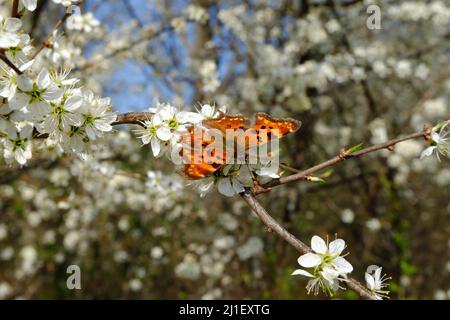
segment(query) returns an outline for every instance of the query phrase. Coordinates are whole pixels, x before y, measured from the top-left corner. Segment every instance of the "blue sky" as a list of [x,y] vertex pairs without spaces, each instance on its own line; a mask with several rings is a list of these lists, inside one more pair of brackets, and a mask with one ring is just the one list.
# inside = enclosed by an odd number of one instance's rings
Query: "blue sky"
[[[112,98],[114,107],[120,112],[124,112],[134,110],[142,110],[149,107],[153,104],[154,99],[158,99],[161,101],[171,101],[173,98],[173,93],[164,82],[155,77],[153,68],[145,63],[139,63],[128,59],[121,67],[116,70],[112,76],[104,86],[104,96],[108,96]],[[126,22],[132,20],[129,12],[123,2],[119,0],[111,4],[106,2],[99,4],[98,0],[91,0],[86,2],[86,9],[88,10],[94,6],[97,6],[95,16],[110,30],[117,28],[118,22]],[[151,22],[158,22],[160,18],[159,14],[144,0],[128,0],[139,20],[145,25]],[[173,32],[169,31],[162,35],[167,50],[175,50],[180,53],[180,60],[183,60],[183,56],[182,47]],[[184,99],[189,100],[192,95],[192,91],[186,90]],[[183,1],[178,1],[177,10],[182,10],[183,6]],[[88,56],[92,48],[86,52]],[[93,45],[103,45],[101,43]]]

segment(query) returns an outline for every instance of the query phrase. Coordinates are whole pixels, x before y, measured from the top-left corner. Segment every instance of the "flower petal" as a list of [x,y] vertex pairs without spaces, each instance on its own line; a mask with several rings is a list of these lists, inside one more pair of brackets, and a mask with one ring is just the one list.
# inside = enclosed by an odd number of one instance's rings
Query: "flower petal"
[[381,283],[381,277],[382,267],[379,267],[379,268],[375,270],[374,277],[376,283],[379,284]]
[[67,110],[72,112],[80,108],[83,102],[83,97],[79,95],[75,95],[70,97],[65,101],[64,108]]
[[345,248],[345,241],[341,239],[336,239],[329,244],[329,253],[333,256],[337,256],[341,254],[341,253]]
[[334,258],[332,262],[338,272],[343,274],[352,272],[353,271],[353,267],[346,259],[341,257]]
[[306,268],[314,267],[320,264],[322,261],[321,257],[313,253],[308,253],[303,255],[298,258],[298,263],[302,266]]
[[33,87],[33,82],[31,79],[24,75],[19,75],[16,80],[17,82],[17,86],[23,91],[28,92],[32,91]]
[[112,126],[104,121],[100,119],[99,120],[95,120],[94,123],[95,128],[100,131],[107,132],[112,131]]
[[24,150],[23,150],[20,148],[19,148],[15,150],[15,158],[17,162],[21,165],[25,165],[27,161],[27,160],[24,154]]
[[160,139],[163,141],[167,141],[171,139],[172,138],[172,134],[169,128],[163,126],[159,128],[158,128],[156,133],[159,139]]
[[245,190],[244,186],[235,178],[233,178],[232,181],[232,185],[235,192],[236,193],[238,194],[244,192]]
[[39,74],[36,82],[37,86],[41,89],[46,89],[51,83],[50,75],[47,69],[42,69]]
[[28,9],[26,10],[33,11],[36,9],[37,5],[37,0],[23,0],[23,5]]
[[307,277],[314,278],[314,275],[313,275],[305,270],[299,269],[295,270],[291,275],[293,276],[294,275],[302,275]]
[[45,92],[42,93],[42,98],[43,98],[48,101],[56,100],[60,98],[63,94],[63,90],[54,85],[49,85],[45,91]]
[[235,191],[233,187],[232,188],[231,180],[228,178],[222,178],[224,179],[220,179],[218,183],[218,191],[222,194],[228,197],[232,197],[235,193]]
[[25,94],[21,93],[17,93],[9,102],[9,108],[12,110],[18,110],[23,108],[27,106],[29,101],[29,97]]
[[324,267],[322,271],[320,273],[324,279],[328,281],[329,285],[332,285],[336,278],[338,278],[340,274],[338,271],[330,267]]
[[[160,154],[161,148],[160,141],[158,139],[154,138],[152,138],[150,142],[151,142],[151,148],[154,156],[156,157]],[[145,141],[142,142],[145,143]]]
[[431,156],[433,152],[436,148],[436,146],[431,146],[427,148],[421,153],[420,159],[422,159],[426,157]]
[[326,253],[328,249],[326,244],[324,240],[318,236],[316,235],[312,237],[311,244],[312,249],[317,253],[324,254]]
[[437,143],[441,142],[440,141],[440,136],[437,132],[433,131],[431,133],[432,140]]
[[365,278],[367,287],[371,290],[374,290],[375,288],[375,281],[373,277],[369,274],[366,271],[365,276]]
[[15,33],[15,32],[19,31],[22,26],[22,22],[20,19],[16,18],[7,18],[5,22],[5,29],[9,32]]

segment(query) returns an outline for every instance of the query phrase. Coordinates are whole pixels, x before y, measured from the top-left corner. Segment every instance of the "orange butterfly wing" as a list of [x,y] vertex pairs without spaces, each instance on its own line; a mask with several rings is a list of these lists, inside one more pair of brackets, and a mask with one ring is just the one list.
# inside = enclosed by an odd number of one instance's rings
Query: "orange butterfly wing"
[[222,166],[225,161],[225,155],[215,154],[215,150],[212,150],[211,154],[204,154],[204,149],[214,141],[213,139],[205,130],[201,129],[201,134],[195,134],[194,127],[190,127],[185,135],[182,136],[184,146],[186,147],[181,150],[180,153],[186,163],[183,167],[181,174],[191,180],[196,180],[205,178],[213,174]]
[[255,118],[255,122],[252,128],[257,136],[258,144],[265,143],[269,141],[273,138],[279,139],[288,134],[296,132],[301,126],[301,122],[297,120],[291,118],[279,119],[274,118],[269,115],[261,112],[256,114]]
[[[256,113],[255,122],[253,126],[249,129],[249,119],[240,115],[224,115],[220,118],[204,120],[203,125],[211,129],[217,129],[224,133],[229,129],[238,130],[247,130],[246,149],[268,142],[273,138],[280,138],[290,133],[297,131],[301,127],[301,122],[294,119],[279,119],[273,118],[265,113]],[[213,174],[224,165],[229,157],[225,152],[221,155],[212,152],[211,155],[204,155],[202,149],[213,143],[213,139],[202,129],[203,134],[198,137],[194,135],[193,127],[191,127],[188,133],[191,145],[191,153],[183,155],[187,161],[182,170],[183,175],[192,180],[202,179]],[[195,163],[195,157],[201,159],[201,163]],[[202,146],[201,150],[195,150],[195,145]]]
[[213,119],[204,120],[203,123],[206,127],[211,128],[217,129],[225,133],[227,129],[231,129],[238,130],[236,129],[246,130],[249,126],[249,119],[239,114],[236,115],[225,115],[219,118]]

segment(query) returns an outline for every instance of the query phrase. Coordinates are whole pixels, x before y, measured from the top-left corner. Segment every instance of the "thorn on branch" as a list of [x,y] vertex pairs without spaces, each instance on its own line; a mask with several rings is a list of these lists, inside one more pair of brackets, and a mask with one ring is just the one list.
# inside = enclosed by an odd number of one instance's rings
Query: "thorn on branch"
[[262,186],[257,182],[259,181],[254,181],[254,185],[252,189],[248,188],[247,187],[246,192],[252,193],[255,194],[267,193],[271,191],[273,189],[269,187],[266,188]]
[[307,177],[306,175],[304,179],[307,181],[313,182],[326,183],[326,181],[320,177],[309,175]]
[[427,142],[431,142],[432,141],[432,137],[431,134],[432,130],[429,124],[430,123],[425,122],[423,128],[423,129],[425,133],[424,138]]
[[53,49],[54,46],[53,45],[48,39],[45,39],[43,42],[43,44],[46,48]]
[[351,154],[348,149],[343,148],[343,149],[340,150],[338,157],[342,160],[346,160],[350,155]]

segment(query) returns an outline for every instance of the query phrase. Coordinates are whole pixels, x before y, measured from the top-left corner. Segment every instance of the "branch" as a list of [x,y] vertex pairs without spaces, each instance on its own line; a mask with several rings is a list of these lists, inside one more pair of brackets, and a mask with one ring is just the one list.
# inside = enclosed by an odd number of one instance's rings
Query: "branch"
[[142,122],[149,119],[152,115],[152,113],[148,112],[128,112],[130,113],[119,114],[117,117],[116,121],[111,124],[111,125],[132,124],[137,124],[142,126]]
[[[258,217],[268,228],[270,231],[274,231],[277,235],[293,246],[296,250],[302,254],[305,254],[312,251],[311,248],[291,234],[272,217],[261,205],[256,199],[249,189],[245,192],[240,194],[242,198],[246,201]],[[363,298],[372,300],[376,300],[376,297],[358,281],[352,278],[348,278],[348,281],[346,281],[347,286],[359,294]]]
[[[125,124],[136,124],[142,126],[144,121],[149,119],[152,115],[152,113],[148,112],[127,112],[129,113],[120,114],[118,115],[116,121],[110,124],[113,126]],[[41,134],[36,131],[35,130],[34,138],[37,139],[44,139],[48,138],[49,134]]]
[[138,14],[129,0],[122,0],[122,2],[128,12],[129,16],[137,22],[139,27],[143,28],[144,27],[144,23],[142,21],[139,17]]
[[18,74],[23,74],[23,71],[22,71],[10,61],[6,55],[5,56],[4,50],[0,50],[0,59],[3,61]]
[[337,156],[331,159],[300,172],[288,176],[273,180],[263,185],[256,190],[254,190],[255,195],[262,193],[268,192],[273,187],[288,183],[306,179],[309,176],[316,172],[344,161],[345,160],[351,158],[359,157],[369,153],[384,149],[392,149],[392,147],[398,143],[408,140],[415,139],[421,137],[429,137],[431,130],[427,128],[424,130],[391,140],[384,143],[379,144],[368,147],[361,150],[353,153],[349,153],[348,150],[344,150]]
[[11,14],[11,17],[19,18],[20,17],[19,10],[19,0],[14,0],[13,2]]
[[[52,35],[67,19],[67,18],[74,13],[70,11],[66,11],[63,17],[60,18],[55,25],[48,35],[45,37],[40,46],[39,46],[31,57],[31,59],[35,59],[38,54],[46,47],[50,46],[49,40]],[[4,50],[0,50],[0,59],[2,60],[18,74],[23,74],[23,72],[8,59],[4,53]],[[14,0],[12,10],[12,17],[19,17],[20,15],[18,11],[19,4],[19,0]],[[80,5],[85,0],[81,0],[76,4]]]
[[59,28],[67,19],[67,18],[73,14],[73,12],[71,12],[67,11],[56,23],[55,25],[45,38],[42,41],[40,45],[33,54],[32,53],[31,59],[35,59],[38,54],[45,48],[49,48],[51,47],[50,40],[51,37],[55,31],[59,29]]
[[145,41],[149,41],[159,36],[164,33],[173,29],[171,25],[162,26],[157,30],[155,30],[150,27],[146,28],[145,34],[137,39],[131,41],[128,44],[114,49],[110,52],[105,54],[99,58],[95,58],[91,61],[89,61],[74,68],[71,70],[74,71],[87,70],[94,67],[98,63],[113,58],[118,55],[122,53],[127,52],[133,48],[141,44]]

